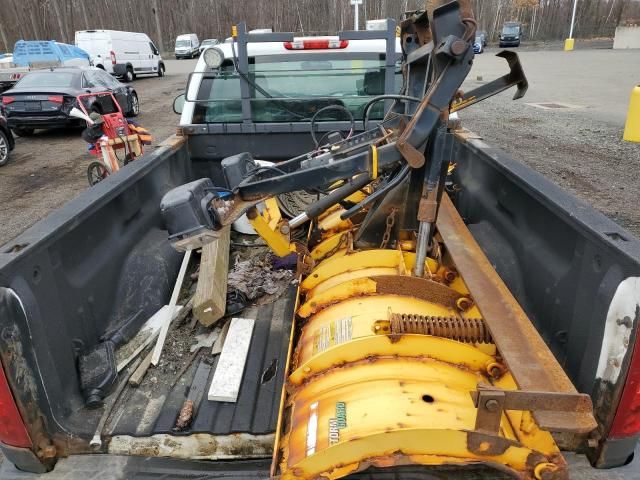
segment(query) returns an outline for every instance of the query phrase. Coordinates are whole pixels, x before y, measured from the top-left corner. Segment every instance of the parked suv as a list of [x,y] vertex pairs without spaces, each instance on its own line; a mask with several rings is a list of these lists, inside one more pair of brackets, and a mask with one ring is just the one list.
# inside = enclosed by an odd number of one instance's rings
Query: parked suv
[[516,47],[520,46],[521,39],[522,35],[522,25],[518,22],[505,22],[501,31],[499,39],[499,47]]

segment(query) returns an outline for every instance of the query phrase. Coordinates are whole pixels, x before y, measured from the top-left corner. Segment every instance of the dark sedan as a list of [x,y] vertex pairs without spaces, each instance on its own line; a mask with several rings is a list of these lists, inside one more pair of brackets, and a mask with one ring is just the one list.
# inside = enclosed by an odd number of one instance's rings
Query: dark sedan
[[[77,96],[84,93],[111,91],[121,107],[126,116],[136,116],[139,112],[139,103],[137,94],[133,88],[121,83],[103,70],[92,67],[63,67],[47,70],[34,71],[25,76],[11,89],[6,91],[1,95],[3,108],[10,128],[19,136],[29,136],[38,128],[77,126],[84,125],[82,121],[68,115],[72,108],[77,105]],[[88,105],[90,110],[102,113],[100,104]]]
[[9,160],[10,155],[10,151],[14,149],[15,144],[13,136],[9,128],[5,117],[0,114],[0,166],[5,165]]

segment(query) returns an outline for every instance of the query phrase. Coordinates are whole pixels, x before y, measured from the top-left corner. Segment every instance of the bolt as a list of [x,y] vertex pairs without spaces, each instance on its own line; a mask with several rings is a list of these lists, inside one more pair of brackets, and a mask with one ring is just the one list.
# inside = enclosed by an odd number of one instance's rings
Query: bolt
[[555,474],[558,468],[555,464],[549,463],[539,463],[534,469],[534,475],[536,479],[541,480],[553,480],[556,476]]
[[447,282],[450,283],[454,281],[456,277],[457,276],[455,271],[451,270],[446,270],[444,274],[444,277]]
[[462,55],[466,50],[467,48],[467,43],[461,40],[457,40],[453,42],[452,43],[450,49],[452,54],[456,56]]
[[469,309],[473,305],[473,301],[469,298],[465,297],[461,297],[456,301],[456,305],[460,311],[465,311]]
[[617,319],[616,321],[617,325],[621,326],[623,325],[628,328],[632,328],[633,323],[630,317],[628,316],[626,316],[622,319]]
[[290,231],[289,225],[285,224],[284,224],[280,226],[280,231],[283,235],[287,235],[291,232]]
[[489,411],[490,412],[494,412],[498,411],[499,407],[500,406],[498,401],[494,399],[490,399],[485,402],[485,409]]

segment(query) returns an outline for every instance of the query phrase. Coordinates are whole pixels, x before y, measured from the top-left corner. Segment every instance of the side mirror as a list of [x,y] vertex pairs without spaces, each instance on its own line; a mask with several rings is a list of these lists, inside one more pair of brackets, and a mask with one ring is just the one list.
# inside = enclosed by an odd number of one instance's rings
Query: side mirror
[[185,102],[185,94],[180,94],[174,98],[173,105],[173,109],[174,113],[179,114],[181,114],[183,110]]

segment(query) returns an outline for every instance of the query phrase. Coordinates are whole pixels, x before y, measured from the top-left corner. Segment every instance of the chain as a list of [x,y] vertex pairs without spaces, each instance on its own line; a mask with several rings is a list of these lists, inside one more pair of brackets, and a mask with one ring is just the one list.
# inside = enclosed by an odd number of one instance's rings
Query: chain
[[324,255],[323,255],[322,259],[324,259],[328,258],[332,256],[345,246],[347,246],[350,235],[350,231],[342,234],[337,245],[334,247]]
[[382,249],[386,248],[390,240],[391,234],[392,229],[395,224],[395,216],[398,210],[396,207],[393,207],[390,212],[386,219],[386,228],[380,247]]

